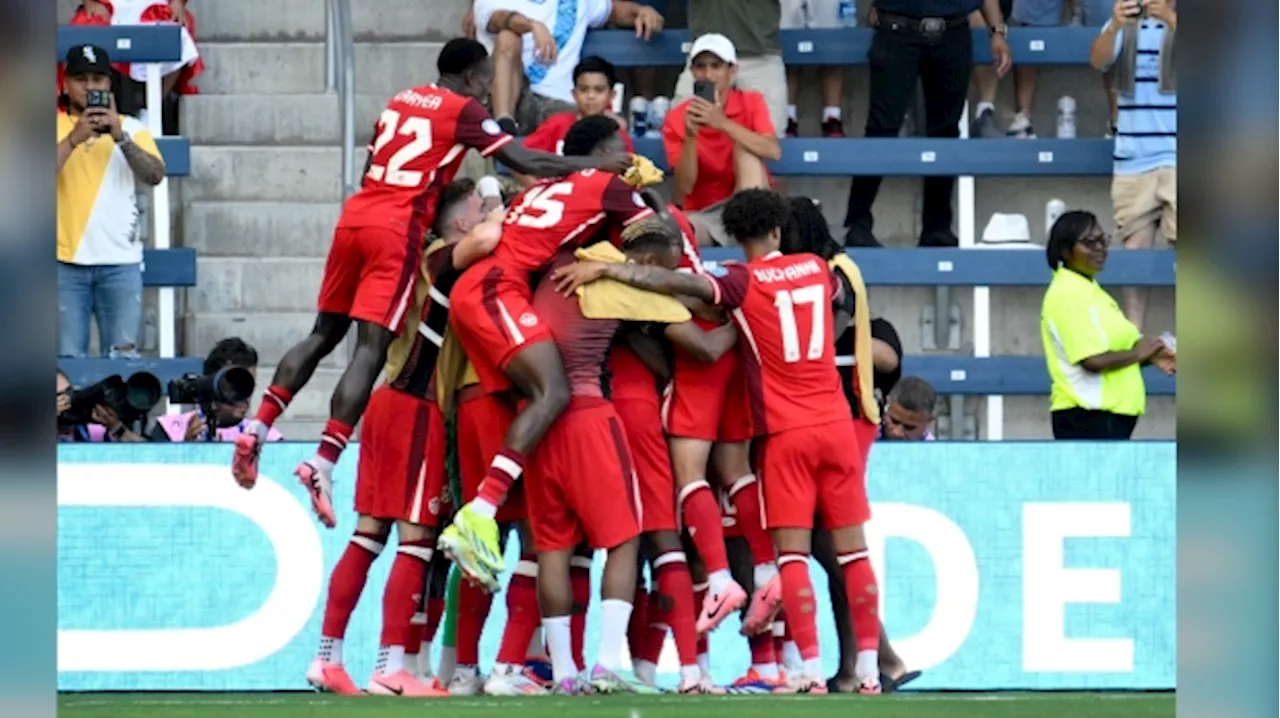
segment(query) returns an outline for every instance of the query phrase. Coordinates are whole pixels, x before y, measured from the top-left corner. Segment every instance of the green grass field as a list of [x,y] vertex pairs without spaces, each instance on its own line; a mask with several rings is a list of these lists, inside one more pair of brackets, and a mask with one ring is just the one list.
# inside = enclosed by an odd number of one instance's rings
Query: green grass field
[[907,693],[883,697],[831,696],[734,696],[730,697],[612,696],[525,698],[451,698],[432,700],[372,698],[342,698],[306,693],[203,694],[64,694],[59,697],[60,718],[393,718],[434,714],[455,718],[705,718],[724,715],[734,718],[778,718],[790,714],[811,718],[1171,718],[1175,715],[1174,694],[1112,693],[962,694]]

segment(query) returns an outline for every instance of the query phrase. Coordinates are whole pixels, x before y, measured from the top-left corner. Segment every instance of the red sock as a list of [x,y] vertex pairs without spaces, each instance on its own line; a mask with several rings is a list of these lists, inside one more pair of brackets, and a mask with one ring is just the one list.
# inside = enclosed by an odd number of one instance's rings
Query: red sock
[[356,532],[331,573],[322,626],[322,636],[326,638],[342,639],[365,585],[370,567],[383,548],[382,539],[376,535]]
[[572,649],[575,662],[580,670],[585,670],[584,649],[587,608],[590,602],[590,558],[581,556],[573,556],[570,572],[573,600],[573,610],[570,620]]
[[541,622],[536,579],[536,556],[532,554],[522,554],[508,585],[506,592],[507,619],[496,661],[502,663],[520,666],[524,664],[532,638]]
[[865,550],[839,555],[838,560],[842,567],[853,626],[856,651],[877,650],[879,646],[880,622],[878,611],[878,603],[879,595],[876,577],[869,560],[869,551]]
[[807,660],[819,657],[819,645],[817,636],[814,595],[808,570],[807,555],[798,553],[783,552],[779,558],[783,600],[783,604],[787,614],[787,623],[803,659]]
[[353,427],[340,421],[331,418],[327,422],[323,431],[317,454],[321,458],[333,464],[337,463],[342,452],[346,447],[353,432]]
[[729,490],[729,497],[737,513],[737,525],[742,528],[743,534],[750,548],[754,564],[770,563],[775,560],[776,554],[773,540],[764,523],[758,481],[754,474],[749,474],[737,480]]
[[273,426],[274,422],[282,415],[293,398],[292,392],[273,384],[268,387],[264,393],[254,418],[269,427]]
[[[637,655],[633,654],[633,659],[647,661],[656,665],[659,661],[669,627],[669,612],[665,604],[669,602],[661,592],[662,583],[660,579],[657,590],[648,594],[648,599],[646,610],[648,621],[642,642],[642,651]],[[690,601],[692,596],[690,592]]]
[[648,611],[649,603],[649,592],[638,582],[644,578],[639,576],[633,599],[633,609],[629,619],[627,639],[629,655],[635,660],[645,654],[647,636],[650,618]]
[[492,595],[467,581],[462,581],[459,586],[458,610],[456,634],[456,665],[474,666],[478,664],[478,651],[481,635],[490,610]]
[[419,599],[425,588],[426,569],[433,553],[434,541],[428,540],[401,542],[396,552],[396,556],[388,577],[383,600],[383,621],[380,646],[392,646],[411,647],[416,654],[421,641],[420,636],[414,644],[409,643],[410,624],[418,609]]
[[671,551],[659,555],[654,562],[659,590],[670,609],[664,613],[664,621],[670,628],[675,642],[680,666],[694,665],[698,654],[693,585],[684,551]]
[[421,641],[434,641],[437,632],[442,619],[446,603],[444,598],[428,598],[426,608],[426,620]]
[[706,571],[710,573],[728,569],[728,563],[721,520],[721,511],[709,485],[704,481],[696,481],[682,488],[679,493],[678,504],[684,525],[689,527],[691,537]]
[[777,664],[777,656],[772,631],[765,631],[749,637],[749,642],[752,665]]
[[500,506],[515,481],[522,476],[525,459],[517,452],[508,448],[503,448],[494,457],[478,489],[477,498],[482,499],[495,506]]

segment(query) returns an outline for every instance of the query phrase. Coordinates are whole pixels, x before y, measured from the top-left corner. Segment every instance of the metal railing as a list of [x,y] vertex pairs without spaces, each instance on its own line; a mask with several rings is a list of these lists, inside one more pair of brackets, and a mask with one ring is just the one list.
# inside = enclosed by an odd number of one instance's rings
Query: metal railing
[[326,90],[337,94],[340,126],[342,199],[349,197],[355,189],[355,82],[355,65],[354,32],[349,0],[327,0],[326,60],[327,64]]

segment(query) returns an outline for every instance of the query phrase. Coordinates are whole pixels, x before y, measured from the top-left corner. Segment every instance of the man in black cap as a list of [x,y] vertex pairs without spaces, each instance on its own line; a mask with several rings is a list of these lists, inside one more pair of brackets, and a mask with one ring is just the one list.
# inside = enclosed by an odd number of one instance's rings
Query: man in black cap
[[57,117],[57,246],[59,293],[59,356],[85,357],[89,348],[90,314],[96,317],[103,354],[134,356],[141,319],[142,246],[138,236],[137,180],[152,187],[165,179],[165,166],[153,138],[139,120],[118,114],[111,91],[111,66],[107,51],[94,45],[78,45],[67,52],[65,77]]

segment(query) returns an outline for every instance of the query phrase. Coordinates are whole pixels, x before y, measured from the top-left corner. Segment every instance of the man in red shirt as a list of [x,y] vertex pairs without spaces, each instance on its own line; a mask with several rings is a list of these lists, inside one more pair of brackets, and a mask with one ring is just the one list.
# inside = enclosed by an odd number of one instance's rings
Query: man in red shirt
[[730,310],[743,337],[741,354],[746,367],[757,437],[762,439],[761,462],[766,520],[778,545],[783,601],[791,630],[805,664],[801,676],[792,678],[791,689],[798,692],[827,693],[819,653],[812,588],[807,567],[815,514],[821,512],[823,523],[829,528],[845,578],[857,645],[856,677],[861,693],[880,693],[876,650],[879,642],[878,589],[869,558],[863,526],[870,517],[863,466],[856,433],[848,403],[830,400],[843,392],[834,357],[832,300],[841,296],[841,283],[820,257],[810,254],[782,255],[779,251],[781,229],[788,216],[787,200],[768,190],[748,190],[733,196],[724,209],[725,228],[742,244],[748,263],[728,265],[722,277],[707,277],[671,272],[652,266],[582,263],[557,270],[553,275],[559,289],[566,291],[603,276],[649,290],[693,296]]
[[[473,500],[462,506],[440,539],[440,546],[474,581],[493,588],[504,566],[498,543],[497,508],[523,472],[525,461],[569,402],[569,391],[557,346],[532,303],[532,278],[547,267],[558,251],[584,246],[600,234],[653,214],[642,195],[616,175],[586,169],[558,180],[533,185],[515,198],[506,216],[503,238],[491,256],[467,269],[454,288],[450,324],[474,367],[482,389],[487,394],[512,394],[527,401],[507,426],[495,426],[492,431],[505,433],[504,448],[494,456]],[[622,146],[615,121],[603,115],[580,119],[566,135],[564,150],[567,158],[583,162],[603,162],[620,154]]]
[[315,455],[298,466],[295,474],[310,493],[313,507],[322,523],[331,528],[337,523],[330,495],[332,471],[365,409],[392,340],[400,333],[412,295],[426,233],[433,221],[438,195],[455,177],[468,146],[529,175],[556,176],[587,168],[605,168],[620,172],[630,165],[630,155],[567,158],[528,150],[512,142],[478,101],[487,94],[493,71],[487,53],[478,42],[459,38],[446,43],[437,60],[439,82],[404,90],[391,99],[378,121],[361,190],[347,200],[336,227],[318,299],[318,317],[310,335],[282,357],[255,418],[237,441],[231,472],[246,489],[256,482],[259,453],[270,427],[311,377],[318,363],[342,342],[353,319],[357,326],[357,347],[332,396],[332,412]]
[[663,122],[663,140],[668,163],[675,173],[674,199],[705,229],[704,243],[724,246],[733,244],[719,220],[720,204],[739,189],[768,187],[770,180],[764,161],[781,159],[781,148],[763,96],[759,92],[740,90],[734,86],[737,70],[737,54],[733,43],[723,35],[712,33],[698,37],[690,51],[690,69],[695,81],[695,91],[703,82],[714,88],[714,101],[696,95],[672,108]]

